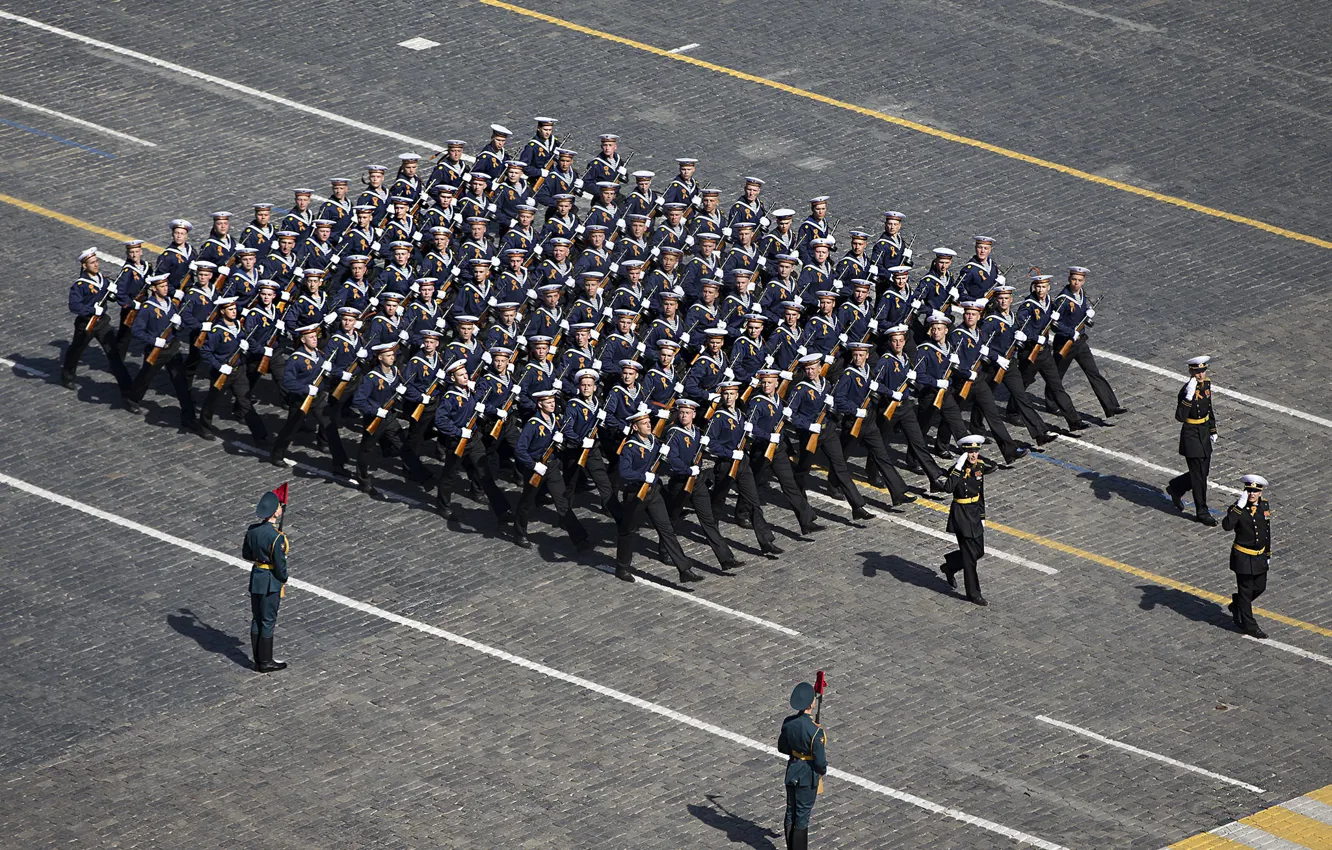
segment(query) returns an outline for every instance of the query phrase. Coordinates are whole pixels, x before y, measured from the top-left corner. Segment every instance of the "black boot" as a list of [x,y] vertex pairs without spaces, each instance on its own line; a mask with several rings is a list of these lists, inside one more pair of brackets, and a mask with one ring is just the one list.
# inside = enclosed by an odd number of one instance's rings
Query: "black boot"
[[254,667],[257,671],[260,663],[259,646],[259,637],[257,633],[252,633],[251,636],[252,658],[254,659]]
[[256,666],[257,671],[261,673],[268,673],[282,670],[287,667],[287,662],[273,661],[273,637],[258,637],[258,662]]
[[808,850],[808,828],[795,828],[792,830],[791,843],[792,850]]

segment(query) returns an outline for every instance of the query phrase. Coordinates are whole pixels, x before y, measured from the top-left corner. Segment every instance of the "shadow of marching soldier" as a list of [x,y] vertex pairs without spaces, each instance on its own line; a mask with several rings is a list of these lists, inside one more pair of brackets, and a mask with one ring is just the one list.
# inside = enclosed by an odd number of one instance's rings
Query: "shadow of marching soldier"
[[251,667],[250,659],[243,650],[243,644],[240,638],[230,635],[200,620],[190,609],[180,609],[179,614],[167,615],[167,623],[177,632],[192,639],[205,650],[223,655],[234,663],[247,669]]

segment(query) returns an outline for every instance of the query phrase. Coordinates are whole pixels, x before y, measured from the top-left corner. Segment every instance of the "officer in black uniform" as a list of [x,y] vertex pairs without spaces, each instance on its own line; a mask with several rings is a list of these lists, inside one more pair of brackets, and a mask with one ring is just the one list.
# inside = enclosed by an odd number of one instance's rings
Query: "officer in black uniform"
[[1237,592],[1228,606],[1236,625],[1248,635],[1262,640],[1268,635],[1256,624],[1251,605],[1266,589],[1271,547],[1269,502],[1262,496],[1268,481],[1260,475],[1251,474],[1243,476],[1244,491],[1235,504],[1229,507],[1222,521],[1222,527],[1227,531],[1234,531],[1235,535],[1230,554],[1230,569],[1236,574]]
[[248,527],[242,548],[242,558],[253,563],[249,581],[252,617],[250,629],[255,670],[261,673],[268,673],[285,669],[288,663],[273,659],[273,633],[281,600],[285,594],[284,586],[288,578],[289,540],[278,525],[284,512],[276,493],[268,492],[261,498],[256,509],[257,522]]
[[1207,374],[1207,366],[1211,356],[1200,356],[1189,359],[1190,378],[1178,394],[1175,418],[1181,425],[1178,453],[1186,459],[1188,471],[1170,480],[1167,489],[1176,510],[1184,511],[1182,495],[1191,488],[1194,502],[1196,521],[1208,526],[1215,526],[1219,523],[1209,512],[1206,496],[1210,462],[1217,436],[1216,420],[1212,405],[1210,381]]
[[790,705],[797,713],[784,719],[778,742],[778,750],[789,757],[784,780],[787,801],[784,824],[787,850],[807,850],[809,821],[818,795],[822,790],[822,778],[827,772],[826,739],[825,730],[810,716],[815,697],[814,685],[802,681],[794,688],[790,698]]
[[980,435],[971,435],[959,439],[958,446],[961,452],[946,477],[943,489],[953,496],[946,529],[955,535],[959,549],[947,554],[941,571],[951,587],[956,588],[956,572],[963,571],[966,598],[978,606],[989,605],[981,594],[977,569],[977,561],[984,556],[984,530],[985,508],[983,474],[997,468],[996,464],[980,457],[979,448],[987,439]]

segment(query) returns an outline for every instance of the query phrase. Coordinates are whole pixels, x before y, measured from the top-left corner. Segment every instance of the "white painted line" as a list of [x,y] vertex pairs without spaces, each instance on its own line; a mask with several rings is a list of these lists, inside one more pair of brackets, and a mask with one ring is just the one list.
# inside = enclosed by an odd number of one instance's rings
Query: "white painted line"
[[199,71],[133,50],[86,36],[23,16],[0,10],[0,19],[16,22],[87,45],[139,60],[145,63],[254,97],[360,130],[415,146],[423,147],[438,151],[444,149],[441,145],[412,137],[288,99],[217,76]]
[[18,371],[33,375],[39,377],[51,377],[48,373],[44,371],[15,362],[6,358],[0,357],[0,365]]
[[682,54],[701,46],[699,43],[690,43],[668,50],[667,53],[674,54]]
[[1332,658],[1309,651],[1296,646],[1269,638],[1265,639],[1260,639],[1247,635],[1241,635],[1246,639],[1262,645],[1288,652],[1304,658],[1320,662],[1327,665],[1332,666]]
[[416,51],[420,51],[439,46],[440,42],[434,41],[423,37],[417,36],[398,43],[398,46]]
[[155,143],[81,119],[71,115],[5,95],[0,95],[0,101],[10,103],[40,113],[59,118],[71,123],[86,127],[110,136],[148,147],[157,147]]
[[1132,21],[1127,19],[1062,2],[1058,0],[1033,0],[1038,3],[1087,17],[1106,20],[1124,28],[1139,32],[1159,34],[1164,34],[1165,30],[1154,25]]
[[[1327,427],[1332,428],[1332,420],[1222,387],[1213,383],[1212,390],[1216,395],[1228,397],[1257,406]],[[1103,358],[1172,379],[1182,384],[1188,380],[1187,376],[1147,363],[1093,347],[1092,351],[1096,357]]]
[[[955,539],[952,535],[900,517],[882,512],[867,506],[867,510],[874,516],[941,540],[956,543]],[[1058,573],[1057,569],[1016,555],[992,548],[987,543],[986,554],[1048,575],[1054,575]],[[806,491],[807,497],[835,505],[844,505],[844,502],[821,493],[813,491]]]
[[[1078,446],[1169,475],[1173,477],[1179,474],[1182,470],[1170,468],[1147,460],[1137,456],[1100,446],[1083,439],[1075,438],[1060,434],[1055,436],[1066,446]],[[1208,486],[1219,491],[1239,496],[1242,490],[1217,483],[1209,479]]]
[[[800,636],[800,632],[780,624],[712,601],[693,593],[686,592],[651,580],[634,581],[633,586],[653,589],[667,593],[681,599],[742,620],[791,636]],[[391,500],[433,512],[433,506],[408,496],[378,487],[379,491]],[[333,481],[346,482],[329,472],[288,458],[285,463],[290,467]],[[237,441],[227,441],[227,445],[251,455],[267,457],[268,453],[249,444]]]
[[101,250],[97,250],[96,254],[102,262],[109,263],[119,267],[124,267],[124,260]]
[[1265,793],[1264,789],[1236,779],[1147,750],[1104,736],[1087,729],[1042,715],[1036,715],[1036,720],[1148,758],[1156,760],[1190,772],[1198,774],[1260,794]]
[[[745,747],[783,760],[787,758],[770,745],[663,706],[480,642],[389,611],[298,579],[290,579],[288,585],[293,588],[380,619],[423,633],[539,674],[635,707]],[[249,571],[252,563],[229,554],[194,543],[0,473],[0,482],[18,490],[192,552]],[[1062,846],[1002,825],[835,768],[829,768],[828,775],[901,802],[1046,850],[1068,850]]]

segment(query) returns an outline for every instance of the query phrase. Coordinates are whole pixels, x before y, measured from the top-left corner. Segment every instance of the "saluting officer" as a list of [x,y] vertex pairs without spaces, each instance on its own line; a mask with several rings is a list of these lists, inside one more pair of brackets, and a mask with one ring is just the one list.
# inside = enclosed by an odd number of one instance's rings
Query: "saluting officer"
[[273,633],[281,600],[285,594],[284,586],[288,579],[289,539],[277,526],[283,514],[283,508],[275,494],[269,491],[260,499],[256,511],[258,521],[248,527],[242,548],[242,558],[252,562],[249,584],[252,618],[250,629],[255,670],[261,673],[268,673],[284,669],[288,666],[286,662],[275,660],[273,656]]
[[784,826],[788,850],[807,850],[809,824],[815,802],[823,787],[822,778],[827,773],[826,736],[824,729],[810,716],[816,695],[813,685],[802,681],[791,691],[790,704],[797,713],[784,719],[777,746],[779,751],[789,757],[785,773],[786,807]]
[[1263,493],[1268,481],[1260,475],[1250,474],[1243,476],[1244,491],[1233,506],[1229,507],[1222,523],[1224,529],[1236,533],[1230,555],[1230,569],[1236,574],[1237,590],[1228,606],[1236,625],[1248,635],[1260,639],[1268,637],[1253,617],[1252,604],[1266,589],[1271,549],[1270,522],[1270,506]]
[[946,530],[955,535],[959,549],[947,554],[941,571],[951,587],[956,588],[955,572],[963,571],[966,598],[975,604],[985,607],[988,603],[981,594],[976,562],[984,555],[984,531],[985,507],[983,474],[996,468],[994,463],[980,457],[979,448],[986,440],[982,435],[969,435],[957,440],[961,452],[949,472],[944,484],[944,490],[953,496]]
[[1211,356],[1198,356],[1189,360],[1190,378],[1178,393],[1175,417],[1181,425],[1178,453],[1186,459],[1188,471],[1170,480],[1167,489],[1176,510],[1184,511],[1182,495],[1191,488],[1197,521],[1208,526],[1216,526],[1219,522],[1210,514],[1206,498],[1207,484],[1213,447],[1217,439],[1216,419],[1212,405],[1210,380],[1207,374],[1207,366]]

